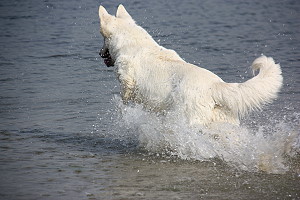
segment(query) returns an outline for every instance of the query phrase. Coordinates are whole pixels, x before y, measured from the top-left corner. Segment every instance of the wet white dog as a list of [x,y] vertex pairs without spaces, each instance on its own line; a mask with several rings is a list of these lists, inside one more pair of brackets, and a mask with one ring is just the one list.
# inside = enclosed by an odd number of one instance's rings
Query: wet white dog
[[226,83],[219,77],[213,73],[205,69],[186,62],[174,51],[165,48],[157,44],[153,39],[142,27],[138,26],[122,5],[119,5],[115,16],[109,14],[102,5],[99,8],[100,26],[100,31],[104,38],[104,45],[101,50],[100,54],[107,66],[116,66],[117,73],[121,86],[121,95],[124,103],[128,103],[129,101],[143,105],[145,109],[155,112],[166,114],[172,109],[179,109],[191,125],[208,125],[215,122],[228,122],[234,124],[239,124],[239,118],[252,110],[259,109],[265,104],[271,102],[277,95],[282,85],[282,78],[280,66],[270,57],[262,56],[256,59],[251,66],[253,70],[259,70],[258,75],[243,83]]

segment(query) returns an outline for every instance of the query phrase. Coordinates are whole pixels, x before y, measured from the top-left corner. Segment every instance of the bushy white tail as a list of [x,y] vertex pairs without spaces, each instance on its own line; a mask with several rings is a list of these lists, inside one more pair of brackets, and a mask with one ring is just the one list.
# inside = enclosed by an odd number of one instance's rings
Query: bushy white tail
[[261,56],[255,60],[252,65],[253,72],[259,69],[259,74],[247,81],[243,83],[217,83],[213,89],[213,98],[217,104],[221,106],[226,108],[235,115],[242,116],[246,114],[250,111],[257,109],[261,109],[262,105],[269,103],[276,97],[282,85],[283,78],[282,78],[280,65],[275,63],[272,57]]

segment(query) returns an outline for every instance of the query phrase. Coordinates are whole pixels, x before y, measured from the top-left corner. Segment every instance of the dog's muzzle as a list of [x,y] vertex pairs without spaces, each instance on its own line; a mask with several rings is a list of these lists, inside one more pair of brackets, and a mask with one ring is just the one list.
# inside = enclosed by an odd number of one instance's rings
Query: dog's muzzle
[[108,48],[102,48],[99,53],[99,54],[104,60],[104,62],[108,68],[109,67],[114,66],[114,61],[111,56],[109,52]]

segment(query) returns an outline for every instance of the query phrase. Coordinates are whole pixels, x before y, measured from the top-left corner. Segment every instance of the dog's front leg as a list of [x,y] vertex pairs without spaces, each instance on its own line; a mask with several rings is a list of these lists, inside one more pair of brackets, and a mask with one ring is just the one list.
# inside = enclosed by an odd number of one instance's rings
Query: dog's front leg
[[122,99],[124,104],[127,104],[130,100],[134,100],[134,92],[135,82],[131,79],[127,79],[122,81],[121,82],[121,86],[122,84],[121,90],[122,88],[121,95]]
[[136,84],[133,74],[134,74],[133,67],[131,67],[130,63],[123,56],[123,60],[124,61],[120,62],[117,73],[118,74],[118,78],[121,84],[121,96],[124,104],[127,104],[130,100],[134,100],[135,92],[135,88]]

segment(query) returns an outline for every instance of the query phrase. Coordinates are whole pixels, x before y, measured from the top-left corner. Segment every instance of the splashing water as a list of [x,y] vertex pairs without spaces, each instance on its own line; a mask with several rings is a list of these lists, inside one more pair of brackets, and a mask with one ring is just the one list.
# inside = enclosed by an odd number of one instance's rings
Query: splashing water
[[[226,123],[215,124],[210,127],[195,127],[191,128],[183,117],[175,111],[171,111],[164,115],[160,115],[150,112],[144,110],[141,105],[123,105],[119,97],[115,97],[115,102],[119,111],[118,122],[118,130],[115,131],[114,136],[127,140],[138,140],[139,146],[150,152],[167,155],[176,156],[182,159],[206,161],[217,158],[223,160],[229,165],[236,168],[248,171],[264,171],[270,173],[282,173],[287,172],[290,168],[286,158],[293,157],[299,155],[300,145],[300,136],[298,128],[283,121],[274,125],[266,125],[255,128],[249,128],[245,126],[237,126]],[[294,114],[298,122],[299,122],[299,114]]]

